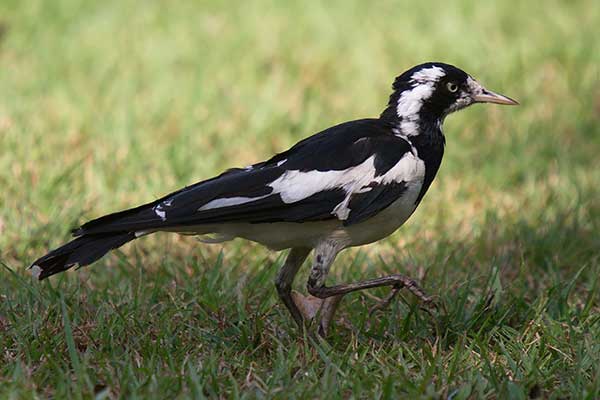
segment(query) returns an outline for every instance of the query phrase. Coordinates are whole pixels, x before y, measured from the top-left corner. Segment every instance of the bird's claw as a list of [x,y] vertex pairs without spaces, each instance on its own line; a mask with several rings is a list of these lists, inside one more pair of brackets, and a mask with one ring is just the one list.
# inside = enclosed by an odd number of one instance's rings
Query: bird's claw
[[[422,302],[421,308],[430,313],[434,310],[438,311],[440,307],[439,302],[439,296],[427,296],[420,289],[418,293],[412,293]],[[399,284],[393,286],[390,292],[384,299],[380,299],[374,306],[370,308],[369,313],[370,314],[374,313],[375,311],[382,310],[388,307],[392,301],[397,295],[404,286]]]
[[436,295],[432,296],[428,296],[427,298],[423,299],[422,300],[422,304],[421,308],[425,311],[432,315],[432,311],[438,312],[442,309],[446,310],[445,309],[443,304],[440,300],[440,297]]
[[393,286],[389,294],[384,299],[380,299],[374,306],[369,309],[369,313],[370,315],[374,313],[375,311],[382,310],[388,307],[393,299],[394,299],[399,292],[402,288],[402,286],[400,285],[396,285],[394,286]]

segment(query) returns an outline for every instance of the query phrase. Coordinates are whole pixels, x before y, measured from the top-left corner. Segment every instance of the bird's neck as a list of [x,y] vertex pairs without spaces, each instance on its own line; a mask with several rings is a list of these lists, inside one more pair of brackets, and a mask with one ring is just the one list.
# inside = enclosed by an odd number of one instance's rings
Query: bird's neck
[[395,89],[389,99],[387,106],[379,118],[391,126],[395,134],[407,138],[415,138],[419,137],[418,142],[427,143],[434,145],[444,144],[444,138],[441,127],[445,116],[438,111],[436,107],[431,107],[426,97],[424,98],[422,93],[417,92],[415,88],[409,85],[405,87],[399,83],[395,83]]
[[398,136],[403,137],[415,145],[419,147],[423,146],[444,147],[445,142],[445,138],[442,131],[443,117],[436,116],[429,113],[424,109],[420,109],[413,113],[398,114],[396,108],[390,105],[386,109],[379,118],[384,121],[392,128],[392,132]]
[[445,138],[442,131],[443,118],[437,118],[422,111],[417,114],[418,119],[413,115],[400,117],[396,112],[392,113],[387,110],[379,117],[390,126],[393,134],[402,137],[410,143],[413,148],[417,151],[418,157],[425,163],[425,175],[421,189],[417,199],[417,204],[421,201],[424,195],[431,184],[440,167],[444,152],[445,142]]

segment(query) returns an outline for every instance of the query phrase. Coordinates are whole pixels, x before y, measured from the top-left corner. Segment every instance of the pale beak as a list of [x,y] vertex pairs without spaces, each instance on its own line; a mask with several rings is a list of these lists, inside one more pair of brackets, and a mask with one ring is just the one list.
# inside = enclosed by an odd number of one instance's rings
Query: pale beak
[[491,103],[507,105],[518,105],[518,102],[506,96],[490,91],[486,89],[479,85],[479,89],[473,97],[474,102],[483,103]]

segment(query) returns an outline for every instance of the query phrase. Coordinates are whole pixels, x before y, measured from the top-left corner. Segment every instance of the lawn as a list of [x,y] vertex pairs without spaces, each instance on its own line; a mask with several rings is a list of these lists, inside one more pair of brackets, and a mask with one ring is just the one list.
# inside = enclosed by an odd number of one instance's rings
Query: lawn
[[[500,2],[370,2],[343,0],[323,2],[217,2],[34,0],[1,0],[0,11],[0,398],[296,398],[516,398],[600,398],[600,51],[600,9],[596,1]],[[520,100],[521,107],[476,106],[448,118],[444,126],[448,145],[440,172],[415,215],[395,234],[377,244],[345,251],[334,265],[329,283],[351,281],[397,272],[417,277],[429,294],[439,296],[440,308],[429,315],[407,294],[385,310],[369,315],[368,310],[386,289],[348,295],[342,302],[337,323],[326,343],[300,334],[278,300],[272,281],[285,256],[244,241],[208,246],[190,237],[159,234],[130,243],[88,268],[68,272],[38,283],[24,269],[32,260],[69,239],[69,230],[92,218],[142,203],[231,167],[254,163],[321,129],[346,120],[379,115],[384,106],[394,77],[413,65],[429,60],[450,62],[466,70],[490,88]],[[307,265],[295,283],[304,292]]]

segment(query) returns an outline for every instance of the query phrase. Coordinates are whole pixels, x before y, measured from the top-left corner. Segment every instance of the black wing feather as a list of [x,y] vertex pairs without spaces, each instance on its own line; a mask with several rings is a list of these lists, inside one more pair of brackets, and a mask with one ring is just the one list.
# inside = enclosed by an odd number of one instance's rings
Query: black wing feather
[[406,182],[400,182],[398,183],[368,185],[372,188],[370,191],[353,195],[348,206],[350,210],[349,216],[344,222],[345,227],[362,222],[378,213],[389,206],[395,201],[401,197],[406,190]]

